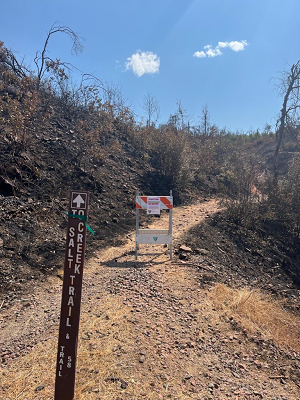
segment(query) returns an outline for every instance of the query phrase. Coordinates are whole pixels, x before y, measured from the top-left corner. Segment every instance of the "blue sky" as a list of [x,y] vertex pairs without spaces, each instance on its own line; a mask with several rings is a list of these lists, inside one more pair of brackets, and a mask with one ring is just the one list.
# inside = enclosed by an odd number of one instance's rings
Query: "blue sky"
[[203,106],[207,105],[212,123],[216,123],[221,128],[226,127],[234,131],[238,130],[263,129],[266,123],[273,126],[280,110],[282,102],[275,89],[273,78],[279,77],[279,73],[300,59],[300,0],[100,0],[25,0],[0,0],[0,39],[9,48],[19,52],[19,56],[26,56],[26,62],[34,67],[33,59],[37,50],[42,50],[47,33],[55,21],[67,26],[85,39],[83,52],[77,57],[71,54],[71,43],[67,36],[62,35],[52,36],[49,46],[50,56],[73,64],[85,73],[92,73],[100,79],[120,86],[136,114],[141,118],[145,113],[142,107],[145,95],[149,93],[158,100],[161,113],[160,122],[167,122],[170,115],[176,113],[178,100],[190,116],[192,125],[199,123]]

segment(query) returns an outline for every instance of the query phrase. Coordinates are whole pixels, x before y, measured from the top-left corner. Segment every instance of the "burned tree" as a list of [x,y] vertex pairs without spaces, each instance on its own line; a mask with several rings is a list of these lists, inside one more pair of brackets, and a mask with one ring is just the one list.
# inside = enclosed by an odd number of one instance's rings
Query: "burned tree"
[[42,52],[38,51],[34,60],[37,68],[38,88],[40,84],[45,72],[51,65],[59,63],[59,66],[66,67],[67,63],[60,62],[60,60],[54,60],[47,56],[47,50],[49,42],[51,36],[58,33],[62,33],[68,35],[72,42],[72,52],[77,55],[83,51],[83,45],[82,43],[83,39],[76,34],[71,28],[61,25],[57,25],[55,22],[50,29],[46,38]]
[[155,97],[148,92],[147,93],[143,99],[143,103],[142,107],[144,110],[146,114],[147,119],[146,124],[149,128],[152,124],[155,125],[159,117],[160,111],[160,109],[158,101]]
[[283,104],[277,124],[278,124],[277,136],[277,143],[274,156],[274,173],[276,179],[278,175],[278,157],[281,145],[284,137],[288,129],[290,129],[295,126],[297,122],[298,112],[300,108],[300,59],[297,63],[293,64],[290,70],[283,72],[278,86],[280,94],[283,95]]

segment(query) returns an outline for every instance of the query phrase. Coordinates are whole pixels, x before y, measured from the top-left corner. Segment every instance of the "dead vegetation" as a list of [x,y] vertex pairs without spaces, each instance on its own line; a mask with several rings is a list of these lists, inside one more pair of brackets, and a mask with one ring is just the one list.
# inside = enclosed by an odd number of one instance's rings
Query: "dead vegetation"
[[224,313],[238,317],[242,328],[253,334],[259,333],[264,340],[271,340],[280,347],[289,348],[296,352],[300,353],[300,339],[299,328],[300,319],[299,315],[288,312],[285,308],[286,299],[276,299],[258,290],[246,288],[238,289],[232,289],[223,284],[218,284],[212,288],[210,294],[212,299],[218,308]]

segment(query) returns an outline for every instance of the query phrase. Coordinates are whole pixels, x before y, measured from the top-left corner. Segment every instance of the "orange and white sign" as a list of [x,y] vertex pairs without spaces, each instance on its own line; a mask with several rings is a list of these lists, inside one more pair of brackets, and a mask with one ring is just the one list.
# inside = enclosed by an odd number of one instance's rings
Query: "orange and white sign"
[[148,199],[151,198],[159,199],[160,205],[160,210],[169,209],[173,209],[173,197],[171,196],[156,196],[158,197],[150,196],[136,196],[136,209],[148,209]]

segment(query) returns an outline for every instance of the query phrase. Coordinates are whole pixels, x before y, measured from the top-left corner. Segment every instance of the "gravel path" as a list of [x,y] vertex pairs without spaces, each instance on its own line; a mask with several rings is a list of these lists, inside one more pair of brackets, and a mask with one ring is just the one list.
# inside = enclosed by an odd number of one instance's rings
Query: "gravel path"
[[[209,298],[209,287],[202,284],[208,280],[213,283],[214,273],[208,267],[198,268],[176,257],[170,262],[168,249],[161,246],[141,245],[138,262],[134,260],[134,234],[127,236],[128,242],[122,247],[110,248],[95,254],[86,264],[84,275],[79,349],[78,354],[78,374],[76,399],[203,399],[245,399],[296,400],[300,398],[300,391],[296,381],[300,368],[299,353],[286,354],[271,343],[250,335],[240,327],[234,316],[221,315]],[[57,341],[62,280],[60,274],[42,283],[27,297],[17,302],[10,308],[0,310],[0,348],[2,383],[2,392],[0,387],[0,399],[16,398],[25,400],[51,399],[51,380],[47,383],[43,377],[32,385],[32,392],[23,390],[16,397],[9,397],[11,393],[18,393],[13,384],[13,373],[27,356],[34,356],[42,343]],[[174,236],[175,248],[179,248],[184,234],[190,227],[203,221],[217,210],[218,206],[215,201],[174,209]],[[104,371],[100,367],[95,355],[104,353],[103,347],[108,354]],[[166,224],[166,218],[155,219],[155,228],[161,228]],[[86,360],[87,354],[90,360],[89,381],[83,373],[87,371]]]

